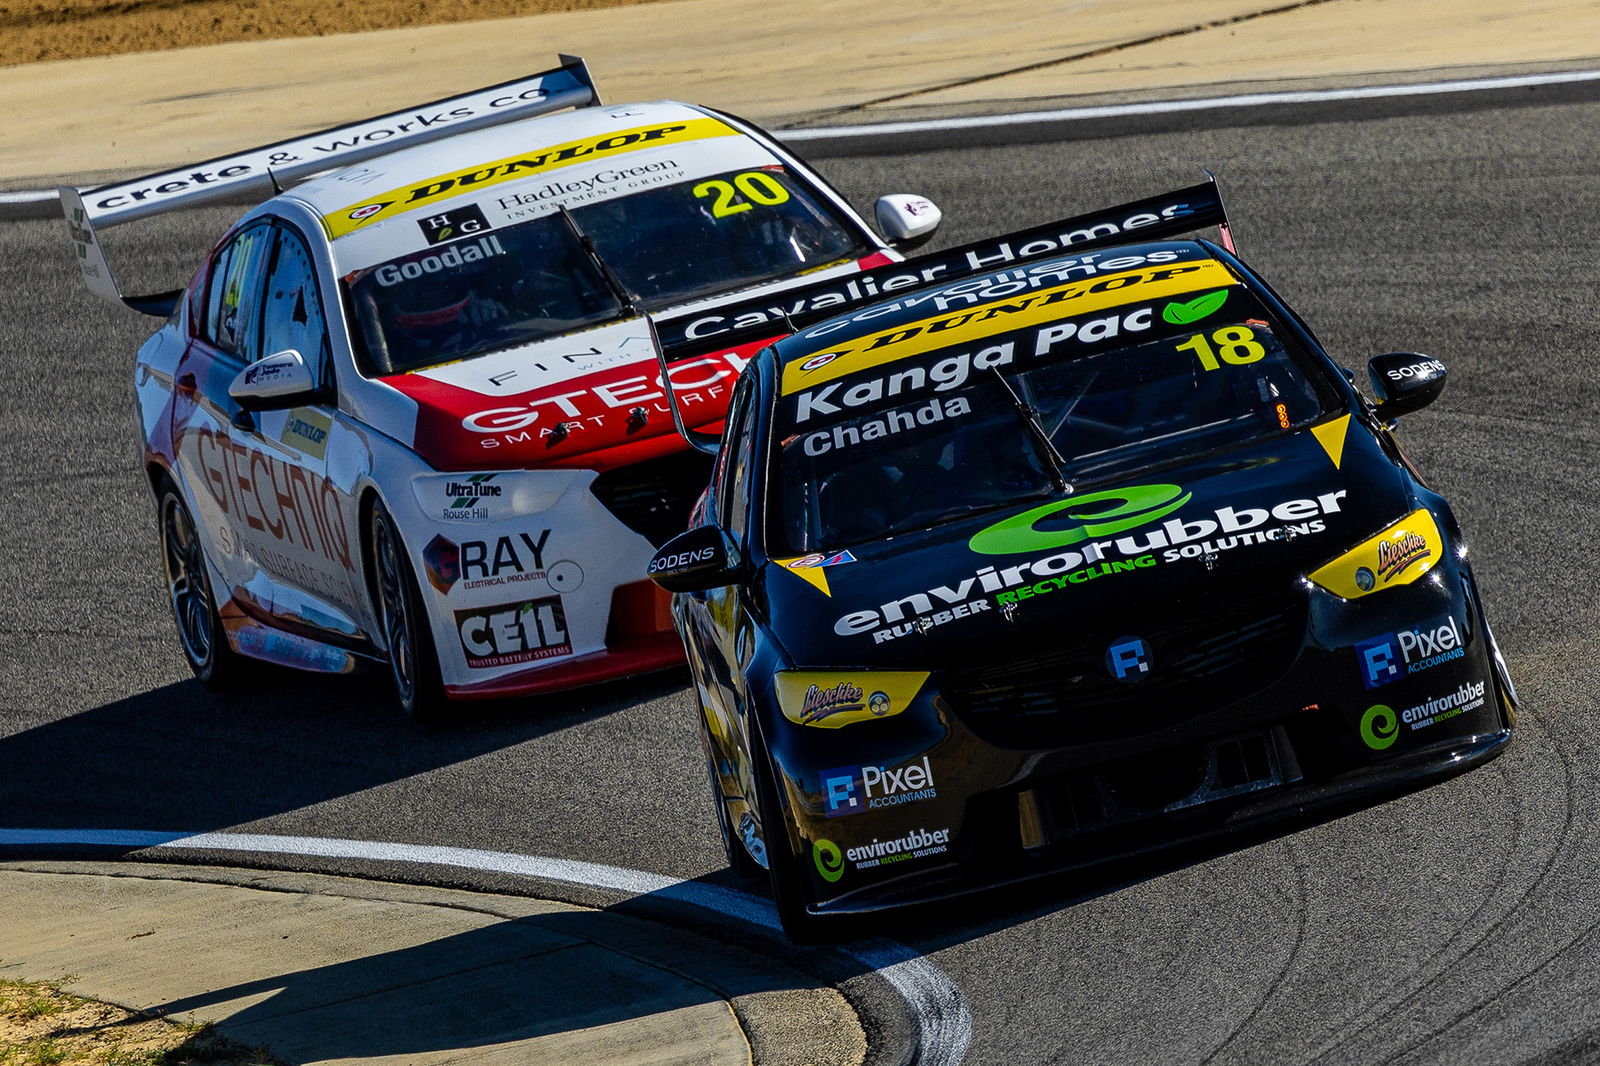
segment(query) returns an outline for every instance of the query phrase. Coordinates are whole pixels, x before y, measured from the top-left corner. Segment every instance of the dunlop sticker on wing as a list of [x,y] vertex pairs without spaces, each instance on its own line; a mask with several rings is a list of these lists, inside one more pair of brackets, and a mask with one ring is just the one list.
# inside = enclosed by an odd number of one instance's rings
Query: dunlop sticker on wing
[[1153,267],[1075,281],[1007,300],[956,310],[852,340],[809,358],[792,361],[783,370],[782,395],[788,395],[850,374],[942,348],[980,341],[995,335],[1085,313],[1205,289],[1214,289],[1238,284],[1225,267],[1214,261]]
[[464,190],[477,190],[538,175],[570,165],[659,146],[715,137],[738,135],[738,131],[715,119],[704,118],[640,127],[587,137],[437,176],[415,184],[390,191],[330,213],[323,221],[331,239],[344,236],[372,221],[430,205],[461,194]]

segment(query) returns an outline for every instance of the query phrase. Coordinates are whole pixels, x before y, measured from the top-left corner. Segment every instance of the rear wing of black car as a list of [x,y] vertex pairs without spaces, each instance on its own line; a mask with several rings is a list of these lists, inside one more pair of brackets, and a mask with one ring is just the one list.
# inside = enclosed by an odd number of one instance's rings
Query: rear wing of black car
[[59,187],[58,193],[84,281],[93,293],[145,313],[164,317],[171,312],[182,292],[143,296],[123,296],[94,232],[174,210],[234,198],[266,200],[291,183],[388,153],[461,133],[570,107],[597,106],[602,101],[583,59],[561,54],[559,67],[534,75],[171,170],[81,191],[69,186]]
[[1174,237],[1214,226],[1219,228],[1223,246],[1234,250],[1229,223],[1215,176],[1209,173],[1204,183],[890,264],[690,314],[662,317],[655,322],[666,359],[674,361],[788,334],[841,313],[915,291],[1034,262],[1112,246]]

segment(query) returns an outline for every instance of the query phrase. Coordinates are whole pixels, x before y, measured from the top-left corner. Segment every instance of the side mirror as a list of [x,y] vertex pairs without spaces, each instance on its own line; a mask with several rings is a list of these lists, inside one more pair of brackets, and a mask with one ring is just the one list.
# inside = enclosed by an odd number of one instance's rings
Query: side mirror
[[933,202],[921,196],[909,194],[894,194],[881,197],[875,203],[875,217],[880,230],[896,248],[914,248],[930,239],[942,221],[942,212]]
[[319,390],[300,352],[291,349],[274,353],[246,366],[229,385],[229,396],[245,410],[271,410],[293,407],[319,399]]
[[667,542],[656,554],[648,566],[647,575],[660,587],[670,592],[699,592],[736,583],[743,578],[743,568],[736,549],[722,529],[714,525],[707,525],[680,534]]
[[1392,352],[1373,356],[1368,362],[1368,372],[1380,417],[1390,419],[1421,409],[1435,400],[1442,390],[1446,379],[1446,369],[1442,362],[1423,354],[1410,352]]

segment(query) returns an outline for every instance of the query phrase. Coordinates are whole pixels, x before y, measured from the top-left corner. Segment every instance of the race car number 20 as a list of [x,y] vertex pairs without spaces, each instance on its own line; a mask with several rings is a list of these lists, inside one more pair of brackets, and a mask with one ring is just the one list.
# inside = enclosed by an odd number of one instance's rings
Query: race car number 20
[[718,179],[707,180],[696,185],[692,191],[697,200],[712,196],[712,216],[718,219],[749,210],[755,205],[772,206],[787,202],[790,198],[788,190],[773,177],[760,171],[749,171],[738,174],[730,181]]

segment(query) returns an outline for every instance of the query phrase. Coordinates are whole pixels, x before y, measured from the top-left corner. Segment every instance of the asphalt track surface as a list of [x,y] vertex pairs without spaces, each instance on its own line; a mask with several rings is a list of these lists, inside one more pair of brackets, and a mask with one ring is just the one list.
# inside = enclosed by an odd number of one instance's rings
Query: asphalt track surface
[[[1242,251],[1305,315],[1335,356],[1357,368],[1374,352],[1414,348],[1444,359],[1452,377],[1441,400],[1403,425],[1410,456],[1454,502],[1472,544],[1478,577],[1525,706],[1517,741],[1501,759],[1461,777],[1331,820],[1096,883],[1059,881],[885,924],[884,932],[924,953],[962,987],[974,1022],[968,1063],[1570,1063],[1600,1061],[1600,766],[1597,492],[1600,305],[1594,296],[1600,231],[1599,90],[1578,88],[1251,114],[1192,114],[1133,131],[1053,129],[1047,142],[977,147],[966,133],[909,153],[819,161],[858,204],[886,191],[921,191],[946,208],[948,244],[1191,183],[1206,164],[1221,176]],[[176,647],[159,577],[152,504],[139,477],[128,368],[148,321],[97,303],[79,286],[59,222],[0,225],[0,429],[8,487],[0,545],[0,826],[285,834],[494,850],[573,859],[731,887],[715,837],[684,673],[669,673],[519,706],[465,709],[459,722],[423,731],[395,719],[381,680],[282,676],[238,697],[211,697],[190,680]],[[136,263],[124,283],[178,281],[230,213],[221,208],[113,233],[113,262]],[[526,878],[425,865],[254,857],[250,862],[525,892]],[[816,955],[813,965],[845,981],[849,963]]]

